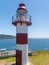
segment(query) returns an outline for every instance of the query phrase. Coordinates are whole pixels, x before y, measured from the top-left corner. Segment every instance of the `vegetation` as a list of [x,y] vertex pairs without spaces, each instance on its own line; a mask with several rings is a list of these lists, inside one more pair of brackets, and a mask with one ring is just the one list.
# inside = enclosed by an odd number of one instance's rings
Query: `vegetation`
[[[29,56],[30,63],[31,61],[33,65],[49,65],[49,51],[34,51],[32,56]],[[7,57],[5,58],[0,58],[0,60],[4,59],[8,62],[12,62],[16,60],[16,58],[14,57]]]
[[33,56],[29,56],[30,61],[35,65],[49,65],[49,51],[35,51],[33,54]]
[[11,56],[4,58],[0,58],[0,60],[6,60],[8,62],[12,62],[16,60],[17,59],[13,56]]

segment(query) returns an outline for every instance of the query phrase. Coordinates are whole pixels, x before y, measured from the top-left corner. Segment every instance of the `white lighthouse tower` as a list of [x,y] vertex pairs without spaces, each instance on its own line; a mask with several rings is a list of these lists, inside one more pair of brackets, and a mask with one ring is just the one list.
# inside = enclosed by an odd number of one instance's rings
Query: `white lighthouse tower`
[[28,16],[28,12],[26,8],[24,3],[20,3],[18,8],[16,12],[16,16],[12,16],[12,24],[16,26],[16,65],[28,65],[28,25],[29,27],[32,23],[31,22],[31,16]]

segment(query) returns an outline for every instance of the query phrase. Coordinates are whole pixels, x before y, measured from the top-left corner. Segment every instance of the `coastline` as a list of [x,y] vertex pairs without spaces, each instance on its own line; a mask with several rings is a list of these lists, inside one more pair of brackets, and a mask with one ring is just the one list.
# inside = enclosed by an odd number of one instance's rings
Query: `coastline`
[[7,51],[8,50],[4,50],[0,52],[0,58],[7,57],[8,56],[12,56],[16,55],[16,51],[15,50]]
[[[6,49],[2,49],[2,51],[0,51],[0,58],[8,57],[9,56],[15,56],[16,54],[16,50],[9,50],[7,51]],[[32,55],[33,51],[30,51],[29,49],[28,54],[28,55]]]

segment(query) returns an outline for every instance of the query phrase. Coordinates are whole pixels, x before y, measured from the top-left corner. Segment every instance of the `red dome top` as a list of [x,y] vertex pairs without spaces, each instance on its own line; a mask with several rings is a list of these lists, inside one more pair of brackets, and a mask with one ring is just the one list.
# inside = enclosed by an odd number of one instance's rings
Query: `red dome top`
[[24,3],[20,3],[19,6],[19,7],[24,6],[26,5]]
[[20,3],[19,6],[20,7],[16,10],[23,10],[27,11],[27,10],[24,3]]

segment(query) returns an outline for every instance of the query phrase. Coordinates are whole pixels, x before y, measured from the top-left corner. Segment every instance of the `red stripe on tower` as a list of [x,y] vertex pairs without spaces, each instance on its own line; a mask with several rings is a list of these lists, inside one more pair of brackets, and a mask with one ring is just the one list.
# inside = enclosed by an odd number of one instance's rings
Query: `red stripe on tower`
[[16,36],[16,40],[17,44],[28,44],[28,34],[22,33],[17,33]]

